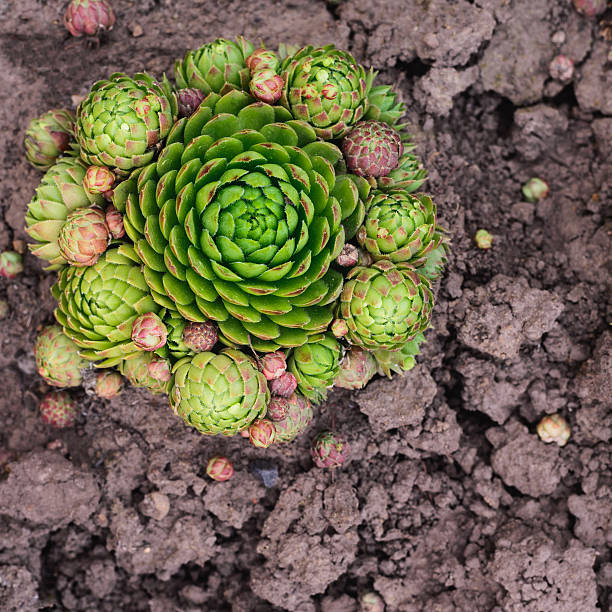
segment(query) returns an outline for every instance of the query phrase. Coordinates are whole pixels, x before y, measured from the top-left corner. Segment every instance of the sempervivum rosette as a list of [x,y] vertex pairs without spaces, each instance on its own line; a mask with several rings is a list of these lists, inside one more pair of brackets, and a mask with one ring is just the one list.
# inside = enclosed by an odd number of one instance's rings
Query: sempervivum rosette
[[125,212],[124,225],[144,266],[144,274],[156,302],[192,321],[216,320],[221,341],[229,345],[249,345],[263,352],[305,344],[309,336],[323,332],[332,320],[332,306],[342,287],[342,274],[329,267],[344,245],[341,204],[331,194],[336,179],[329,158],[338,159],[339,150],[330,143],[317,142],[314,130],[304,122],[294,121],[285,109],[254,102],[244,93],[234,91],[222,97],[210,93],[193,116],[176,123],[156,164],[151,164],[115,189],[114,206]]
[[249,41],[239,36],[236,42],[221,38],[209,43],[205,44],[196,50],[188,51],[183,60],[177,60],[175,66],[175,79],[179,88],[193,88],[198,89],[207,94],[211,92],[225,94],[234,89],[248,91],[250,76],[250,71],[246,63],[247,58],[252,54],[255,48]]
[[44,176],[41,183],[37,188],[35,196],[29,204],[25,218],[26,224],[26,232],[37,242],[29,245],[30,250],[37,256],[49,262],[48,269],[57,269],[67,263],[60,250],[58,243],[59,236],[69,214],[78,209],[89,207],[94,204],[100,205],[103,201],[102,195],[92,194],[83,187],[83,180],[86,174],[87,168],[80,160],[73,158],[63,158],[53,165]]
[[276,433],[275,440],[276,443],[287,443],[292,441],[300,434],[305,431],[312,419],[313,415],[312,407],[310,401],[306,398],[298,394],[292,394],[287,400],[286,416],[281,420],[275,422]]
[[136,354],[140,350],[132,340],[132,323],[139,315],[150,312],[157,312],[161,309],[152,298],[139,265],[131,259],[118,249],[107,250],[93,266],[79,268],[69,267],[61,270],[57,284],[53,287],[53,294],[59,303],[54,315],[67,336],[82,348],[81,355],[87,359],[100,362],[101,368],[115,365],[122,359]]
[[382,349],[394,350],[399,348],[429,326],[433,304],[433,298],[429,281],[424,277],[418,274],[414,267],[405,263],[395,264],[388,260],[381,260],[368,267],[357,266],[349,272],[340,300],[338,316],[346,321],[349,331],[346,337],[350,342],[371,350]]
[[320,138],[328,140],[341,137],[356,123],[362,118],[369,106],[368,98],[373,78],[373,72],[366,73],[365,69],[357,63],[350,53],[337,49],[332,44],[319,48],[308,46],[304,47],[283,61],[279,70],[286,84],[280,101],[295,117],[311,124]]
[[26,158],[32,166],[40,170],[47,170],[52,166],[60,155],[69,149],[74,142],[75,116],[71,111],[64,109],[52,109],[30,122],[26,131],[25,140]]
[[145,73],[140,73],[131,78],[121,73],[115,73],[107,80],[101,80],[93,86],[90,94],[78,107],[77,114],[76,133],[82,159],[92,165],[105,166],[123,171],[146,165],[153,159],[156,145],[166,137],[170,130],[177,113],[175,96]]
[[265,415],[269,394],[265,377],[257,369],[250,357],[240,351],[232,349],[223,349],[220,354],[205,352],[183,359],[176,364],[172,388],[170,394],[171,407],[185,422],[204,434],[215,434],[234,435]]

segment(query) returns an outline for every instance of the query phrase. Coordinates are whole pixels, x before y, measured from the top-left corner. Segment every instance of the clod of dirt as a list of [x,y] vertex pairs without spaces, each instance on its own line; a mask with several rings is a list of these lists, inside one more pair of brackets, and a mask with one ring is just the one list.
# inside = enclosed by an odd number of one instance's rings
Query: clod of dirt
[[11,517],[51,526],[55,529],[66,526],[73,521],[79,524],[85,524],[96,509],[100,496],[99,488],[91,474],[80,470],[56,452],[41,450],[32,453],[9,465],[10,471],[8,478],[0,484],[0,514],[5,514]]
[[37,587],[37,581],[27,569],[21,566],[9,565],[0,565],[0,609],[7,612],[34,612],[40,610],[40,604]]
[[612,73],[606,66],[609,48],[609,44],[604,41],[597,41],[589,58],[582,67],[582,76],[576,87],[576,96],[582,110],[590,112],[597,111],[607,115],[612,114],[612,97],[609,93],[612,89]]
[[522,278],[512,278],[502,275],[497,275],[484,287],[478,287],[473,291],[464,291],[463,299],[466,312],[463,324],[459,327],[458,337],[467,346],[500,359],[516,359],[522,344],[538,342],[543,334],[550,330],[554,322],[563,310],[563,304],[557,296],[547,291],[530,288],[526,280]]
[[415,89],[415,97],[424,107],[429,114],[447,116],[453,107],[453,98],[475,83],[478,77],[478,69],[475,65],[464,70],[460,71],[450,68],[432,68],[425,76],[418,80]]

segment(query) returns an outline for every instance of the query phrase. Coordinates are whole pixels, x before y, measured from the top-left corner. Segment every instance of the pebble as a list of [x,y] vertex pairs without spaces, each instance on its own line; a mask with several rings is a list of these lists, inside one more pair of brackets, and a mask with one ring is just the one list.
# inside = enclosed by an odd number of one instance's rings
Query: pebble
[[275,464],[266,460],[259,460],[252,462],[251,467],[252,473],[261,480],[266,488],[271,488],[277,485],[278,479],[278,470]]

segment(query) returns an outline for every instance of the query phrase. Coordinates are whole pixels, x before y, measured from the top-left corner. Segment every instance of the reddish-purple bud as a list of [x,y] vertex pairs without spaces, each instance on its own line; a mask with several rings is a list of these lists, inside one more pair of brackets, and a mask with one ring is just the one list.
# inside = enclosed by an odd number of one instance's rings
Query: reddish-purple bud
[[343,267],[352,267],[356,266],[359,262],[359,251],[357,247],[351,244],[345,244],[340,253],[336,259],[337,264]]
[[204,92],[198,89],[192,88],[186,88],[178,90],[177,99],[179,117],[190,117],[198,108],[205,97]]
[[160,382],[164,383],[169,381],[171,377],[171,373],[170,366],[169,362],[165,359],[161,358],[153,358],[147,366],[147,369],[150,377]]
[[277,351],[277,352],[265,354],[261,361],[262,365],[262,372],[267,380],[270,381],[278,378],[285,373],[287,367],[285,354],[281,351]]
[[125,234],[124,222],[123,221],[123,215],[112,205],[107,208],[105,215],[106,223],[113,238],[118,239],[122,238]]
[[58,391],[47,393],[40,402],[40,407],[41,417],[44,423],[53,427],[60,429],[70,427],[75,423],[78,411],[76,403],[72,397],[65,391]]
[[146,351],[154,351],[165,345],[167,337],[167,329],[163,322],[158,315],[152,312],[148,312],[137,317],[132,324],[132,332],[131,337],[135,345],[139,348]]
[[248,429],[250,442],[255,446],[259,448],[268,448],[275,440],[276,431],[273,421],[266,419],[258,419],[251,424]]
[[317,467],[324,468],[335,469],[344,463],[349,453],[349,446],[344,437],[335,432],[327,430],[320,433],[313,439],[311,447],[311,454],[313,461]]
[[226,457],[216,456],[209,460],[206,470],[207,475],[214,480],[221,482],[229,480],[234,475],[234,469],[232,463]]
[[336,338],[341,338],[348,334],[349,329],[347,324],[345,320],[341,319],[335,319],[331,326],[331,330],[333,334]]
[[186,325],[183,331],[182,338],[184,344],[191,350],[197,353],[208,351],[212,349],[218,340],[218,333],[217,326],[212,320],[201,323],[192,322]]
[[90,166],[87,170],[83,182],[84,188],[91,193],[96,194],[102,194],[110,190],[111,190],[116,178],[114,174],[109,168],[97,166]]
[[64,18],[64,23],[71,34],[76,37],[80,37],[84,35],[90,36],[94,36],[103,31],[108,31],[113,28],[115,21],[115,17],[112,9],[107,0],[71,0],[66,10]]
[[251,93],[256,99],[269,104],[275,104],[281,98],[284,85],[284,79],[274,71],[270,69],[254,72],[250,82],[250,89]]
[[295,376],[290,372],[285,372],[280,377],[269,382],[269,387],[272,395],[283,397],[290,397],[295,391],[297,387],[297,381]]
[[607,0],[573,0],[574,8],[580,13],[587,17],[594,17],[604,12],[606,8],[607,4]]
[[253,73],[263,70],[271,70],[276,71],[279,64],[278,58],[274,52],[263,48],[259,48],[252,53],[246,60],[246,64],[250,72]]
[[281,421],[286,418],[289,407],[289,400],[286,398],[277,396],[273,396],[270,400],[267,409],[267,415],[272,421],[276,422]]
[[97,373],[95,384],[95,393],[100,397],[106,399],[110,399],[120,394],[123,387],[123,378],[118,372],[111,370],[104,370]]
[[18,253],[13,251],[5,251],[0,254],[0,276],[9,279],[16,278],[23,270],[22,256]]

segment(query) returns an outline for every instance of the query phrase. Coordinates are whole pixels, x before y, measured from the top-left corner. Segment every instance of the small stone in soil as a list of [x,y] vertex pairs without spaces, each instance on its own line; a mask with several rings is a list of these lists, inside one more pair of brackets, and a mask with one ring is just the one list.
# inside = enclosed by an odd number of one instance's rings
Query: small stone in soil
[[277,485],[278,477],[278,470],[275,464],[269,461],[263,460],[252,461],[251,468],[252,473],[261,480],[266,488],[271,488]]

